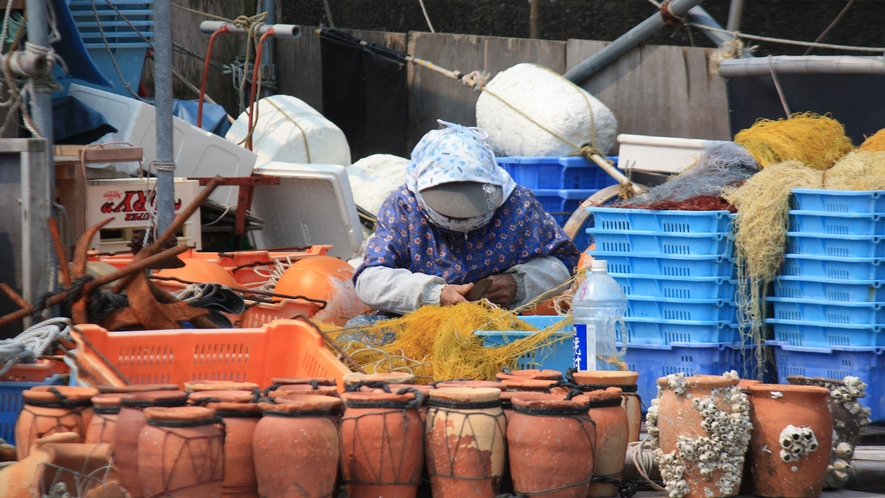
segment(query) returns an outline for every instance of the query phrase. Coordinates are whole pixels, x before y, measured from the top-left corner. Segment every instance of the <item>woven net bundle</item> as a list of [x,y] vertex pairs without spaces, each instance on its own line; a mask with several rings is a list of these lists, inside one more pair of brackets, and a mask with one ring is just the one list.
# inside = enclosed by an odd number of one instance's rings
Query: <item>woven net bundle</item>
[[864,151],[885,151],[885,129],[881,129],[873,135],[867,138],[858,148],[859,150]]
[[515,369],[517,358],[536,350],[541,359],[550,346],[565,339],[564,335],[555,333],[570,322],[571,317],[564,317],[558,322],[526,338],[514,340],[498,347],[483,347],[483,338],[475,335],[473,331],[538,331],[534,327],[518,319],[515,312],[489,305],[481,301],[442,307],[428,305],[404,316],[361,327],[355,332],[353,328],[326,330],[327,334],[333,337],[368,373],[408,371],[414,374],[418,382],[427,383],[433,380],[466,379],[492,380],[504,365]]
[[762,168],[787,161],[799,161],[813,169],[824,170],[829,168],[844,155],[853,150],[851,139],[847,136],[841,123],[828,116],[823,116],[812,113],[796,113],[789,118],[775,121],[762,119],[749,128],[737,133],[734,141],[744,146]]
[[[838,161],[831,169],[827,170],[824,176],[824,188],[838,190],[885,190],[885,148],[881,151],[859,150],[848,154]],[[883,146],[885,146],[885,135],[883,135]]]
[[645,193],[634,197],[622,203],[623,207],[629,207],[662,210],[667,209],[695,211],[729,209],[729,204],[720,198],[723,186],[739,184],[757,172],[759,168],[756,161],[743,146],[732,142],[725,142],[707,148],[697,163],[664,183],[650,189]]

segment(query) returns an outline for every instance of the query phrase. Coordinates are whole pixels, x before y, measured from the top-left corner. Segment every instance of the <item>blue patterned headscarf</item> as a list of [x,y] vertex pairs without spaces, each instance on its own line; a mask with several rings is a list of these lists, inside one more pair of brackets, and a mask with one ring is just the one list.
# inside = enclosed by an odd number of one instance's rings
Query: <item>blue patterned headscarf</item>
[[502,203],[506,200],[517,185],[507,172],[497,164],[493,151],[486,141],[488,137],[487,132],[475,127],[467,127],[439,120],[443,129],[429,131],[414,148],[406,171],[407,187],[416,197],[419,204],[434,224],[447,229],[460,232],[467,232],[485,225],[493,218],[494,211],[482,216],[464,219],[449,218],[431,209],[420,194],[421,190],[446,183],[469,181],[496,185],[502,187]]

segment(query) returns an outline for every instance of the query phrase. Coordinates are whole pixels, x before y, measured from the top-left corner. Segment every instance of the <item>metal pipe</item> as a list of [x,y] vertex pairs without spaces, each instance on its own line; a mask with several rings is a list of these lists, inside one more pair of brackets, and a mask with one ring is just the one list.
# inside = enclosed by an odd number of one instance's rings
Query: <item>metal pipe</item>
[[[256,103],[256,93],[257,83],[263,76],[260,72],[260,64],[257,78],[254,72],[255,65],[253,68],[253,74],[248,105],[248,127],[246,147],[248,150],[252,150],[253,143],[252,138],[252,134],[255,124],[254,120]],[[262,60],[262,50],[267,39],[273,37],[274,31],[271,29],[261,36],[257,44],[256,53],[256,61]]]
[[205,97],[205,89],[207,84],[208,74],[211,67],[211,57],[215,41],[217,36],[225,32],[227,28],[223,26],[218,30],[212,33],[209,40],[202,74],[198,100],[198,106],[197,127],[202,128],[202,114]]
[[772,57],[728,60],[721,61],[718,68],[719,75],[724,78],[764,75],[770,75],[772,70],[778,74],[870,74],[881,75],[885,74],[885,62],[882,57],[848,56],[770,56]]
[[52,67],[49,63],[45,55],[25,50],[26,51],[17,51],[7,54],[0,55],[0,75],[6,76],[7,59],[13,77],[24,77],[43,76],[51,73]]
[[170,0],[155,0],[154,5],[154,57],[155,65],[154,86],[156,113],[156,147],[157,191],[157,228],[159,233],[163,233],[172,223],[174,218],[174,165],[173,126],[173,97],[171,4]]
[[[261,61],[262,69],[261,76],[272,79],[276,78],[275,63],[275,41],[272,39],[266,41],[265,51]],[[276,15],[276,0],[262,0],[262,9],[266,14],[265,22],[272,25],[277,22]],[[272,95],[272,90],[266,86],[261,87],[261,93],[260,97],[264,98]],[[268,68],[270,74],[265,75],[264,68]]]
[[[290,38],[297,38],[301,36],[302,29],[300,25],[284,24],[264,24],[257,29],[257,34],[262,35],[272,30],[275,37]],[[234,24],[222,21],[203,21],[200,25],[200,31],[205,34],[212,34],[223,26],[226,26],[226,32],[231,33],[246,34],[247,30]]]
[[[693,24],[704,26],[716,29],[724,29],[704,8],[697,6],[690,9],[687,14],[689,21]],[[728,41],[733,40],[733,37],[725,33],[709,30],[701,29],[705,36],[714,43],[717,47]]]
[[530,6],[529,27],[530,29],[529,38],[533,39],[537,39],[539,36],[539,6],[540,0],[530,0]]
[[685,16],[689,9],[701,3],[703,0],[674,0],[663,5],[661,11],[650,17],[611,43],[564,74],[565,78],[579,85],[591,76],[618,58],[675,19]]
[[730,4],[729,15],[727,22],[727,30],[732,31],[739,31],[744,4],[744,0],[731,0]]

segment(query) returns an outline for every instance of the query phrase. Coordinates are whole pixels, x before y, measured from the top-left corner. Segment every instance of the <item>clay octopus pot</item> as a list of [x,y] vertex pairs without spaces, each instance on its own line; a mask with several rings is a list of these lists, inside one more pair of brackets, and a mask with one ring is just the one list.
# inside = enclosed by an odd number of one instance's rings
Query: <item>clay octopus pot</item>
[[224,467],[224,431],[220,427],[214,410],[203,407],[151,407],[144,410],[146,422],[138,441],[138,470],[143,486],[145,496],[171,498],[208,497],[221,498]]
[[217,391],[228,390],[247,391],[251,392],[260,389],[257,384],[250,382],[237,382],[229,381],[207,380],[201,381],[190,381],[184,383],[184,390],[190,393],[204,391]]
[[20,460],[28,456],[30,448],[36,440],[60,432],[73,432],[84,436],[94,412],[90,399],[99,393],[93,388],[61,386],[36,386],[22,392],[23,406],[16,422],[15,433],[17,458]]
[[[224,467],[221,498],[258,498],[257,481],[253,456],[253,434],[261,415],[258,404],[250,401],[241,401],[242,397],[220,395],[216,398],[219,402],[209,402],[206,407],[215,410],[216,416],[220,417],[224,425]],[[229,391],[234,394],[239,391]]]
[[647,417],[648,431],[653,444],[660,443],[654,453],[666,487],[672,493],[689,498],[726,497],[736,495],[740,487],[743,466],[751,428],[747,396],[741,392],[736,375],[685,377],[681,374],[674,374],[657,380],[659,394],[649,410]]
[[863,428],[870,423],[869,408],[862,407],[857,400],[865,395],[866,384],[856,377],[846,376],[844,380],[821,378],[812,378],[801,376],[788,376],[787,380],[790,384],[799,385],[811,385],[824,387],[830,390],[830,394],[827,398],[827,404],[833,418],[834,436],[825,483],[825,489],[837,489],[843,487],[848,479],[848,469],[856,446]]
[[501,382],[497,381],[471,380],[450,380],[448,381],[443,381],[435,383],[432,387],[437,389],[448,388],[461,388],[465,387],[474,388],[496,388],[502,390],[507,389]]
[[753,406],[752,417],[753,428],[750,450],[750,462],[753,479],[753,494],[764,497],[814,498],[822,492],[832,445],[833,420],[827,405],[828,389],[814,386],[775,384],[759,384],[749,386]]
[[422,404],[423,394],[411,392],[396,394],[383,392],[347,393],[345,402],[346,408],[340,425],[341,463],[344,480],[349,498],[374,498],[379,497],[402,498],[415,498],[423,468],[423,424],[417,409]]
[[34,479],[38,469],[50,461],[50,457],[45,446],[55,443],[65,443],[70,444],[79,442],[82,436],[76,433],[68,432],[60,432],[45,437],[36,439],[29,450],[28,456],[5,468],[0,473],[0,496],[7,498],[31,498]]
[[629,431],[628,442],[635,442],[639,440],[642,418],[641,407],[642,403],[637,388],[638,373],[627,371],[577,371],[572,374],[574,382],[583,386],[585,391],[608,388],[613,386],[621,389],[623,394],[623,406],[627,413],[629,424]]
[[[115,480],[115,473],[106,471],[112,449],[106,444],[76,444],[50,443],[43,446],[47,454],[48,460],[47,464],[39,467],[33,480],[34,488],[34,496],[48,496],[53,487],[63,483],[66,491],[74,496],[88,495],[90,491],[97,494],[102,488],[108,491],[107,498],[117,497],[123,498],[126,494],[118,489],[113,493],[101,484],[109,484]],[[88,480],[85,476],[90,476],[99,480]]]
[[137,392],[123,395],[120,400],[121,409],[117,416],[113,435],[114,459],[114,466],[117,471],[120,484],[128,491],[132,498],[138,498],[144,496],[144,492],[138,469],[139,454],[138,449],[138,441],[146,420],[142,410],[151,407],[180,407],[185,405],[187,400],[187,393],[183,391],[157,391],[155,392]]
[[318,385],[314,386],[309,384],[293,384],[289,385],[283,385],[272,391],[268,392],[268,397],[275,399],[282,396],[307,395],[338,396],[339,394],[337,388],[334,386],[326,386]]
[[425,426],[425,455],[434,498],[494,497],[499,489],[506,464],[506,443],[507,423],[500,405],[500,390],[489,388],[447,388],[429,390],[428,410]]
[[299,378],[277,377],[271,379],[271,385],[264,389],[263,393],[265,396],[282,386],[295,385],[307,385],[316,386],[337,387],[337,380],[334,378]]
[[119,393],[123,394],[130,393],[154,391],[177,391],[182,388],[176,384],[131,384],[133,385],[121,386],[98,386],[97,389],[102,393]]
[[262,416],[255,429],[253,437],[253,454],[259,493],[262,497],[273,498],[296,497],[305,498],[320,498],[337,496],[336,481],[340,451],[337,427],[330,420],[329,415],[332,410],[339,410],[342,405],[342,399],[329,396],[299,396],[283,404],[259,403]]
[[[511,417],[513,413],[512,400],[515,396],[522,394],[526,394],[521,392],[513,391],[505,391],[501,393],[499,399],[501,403],[502,410],[505,416],[505,419],[509,421],[510,415]],[[560,397],[562,396],[556,395]]]
[[539,495],[551,498],[586,498],[594,464],[594,449],[596,445],[597,433],[586,406],[572,400],[565,400],[561,395],[537,393],[520,393],[512,398],[513,412],[508,420],[507,431],[509,466],[515,495],[532,496]]
[[568,389],[561,387],[551,387],[557,383],[553,380],[533,379],[520,379],[506,379],[501,382],[506,390],[510,391],[529,392],[547,393],[564,395],[568,393]]
[[495,375],[498,381],[510,380],[529,379],[558,381],[563,380],[563,376],[562,372],[553,370],[524,369],[526,370],[511,370],[499,372]]
[[604,390],[592,391],[573,399],[589,407],[589,415],[595,424],[597,438],[595,449],[593,471],[594,482],[590,484],[588,491],[588,497],[611,497],[618,496],[618,486],[610,483],[598,482],[602,479],[610,479],[621,480],[625,464],[625,460],[629,439],[629,418],[623,407],[623,394],[620,388],[610,387]]
[[206,406],[210,403],[224,402],[229,403],[255,403],[259,400],[255,392],[247,391],[229,390],[231,391],[204,391],[189,393],[187,400],[187,406]]
[[84,444],[90,444],[105,443],[112,445],[117,416],[121,408],[120,403],[123,393],[111,393],[109,394],[98,394],[91,399],[93,405],[94,415],[91,419],[86,431],[84,438]]
[[414,384],[415,378],[413,374],[397,372],[392,372],[386,373],[383,372],[379,373],[368,374],[356,373],[349,373],[344,375],[343,380],[345,391],[353,391],[358,389],[358,386],[367,384],[372,385],[377,383],[394,384]]

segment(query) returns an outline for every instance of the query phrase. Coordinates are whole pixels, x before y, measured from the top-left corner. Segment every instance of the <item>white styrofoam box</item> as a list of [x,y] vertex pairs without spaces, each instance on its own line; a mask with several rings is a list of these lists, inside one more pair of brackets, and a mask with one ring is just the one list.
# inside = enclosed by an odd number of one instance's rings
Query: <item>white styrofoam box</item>
[[[297,98],[286,95],[274,95],[258,101],[256,106],[258,115],[252,137],[252,150],[258,154],[257,163],[264,163],[275,161],[302,164],[310,163],[319,164],[334,164],[346,166],[351,165],[351,154],[345,135],[338,127],[310,106]],[[227,132],[225,138],[234,143],[242,143],[248,134],[248,112],[243,112]]]
[[[128,178],[86,181],[86,226],[92,226],[110,217],[114,217],[91,241],[89,249],[110,252],[126,250],[134,229],[147,228],[149,218],[149,207],[154,207],[155,197],[153,193],[156,178],[141,179]],[[200,192],[199,182],[195,180],[176,179],[174,184],[175,194],[175,212],[177,216]],[[200,211],[199,209],[183,224],[183,237],[178,237],[178,244],[201,249],[201,234]]]
[[[505,156],[561,157],[576,152],[575,148],[554,135],[551,131],[578,146],[593,145],[604,154],[608,153],[615,144],[617,121],[612,111],[592,95],[555,72],[536,64],[521,63],[497,74],[487,85],[476,102],[476,125],[488,132],[490,144],[498,155]],[[537,124],[529,120],[518,112],[514,108],[531,117]]]
[[347,260],[354,256],[360,249],[362,234],[345,167],[340,165],[270,162],[256,165],[254,169],[254,174],[280,176],[280,185],[256,186],[251,211],[265,222],[262,230],[253,232],[257,249],[264,249],[322,244],[334,246],[328,254]]
[[624,170],[637,170],[654,172],[677,173],[693,165],[699,160],[705,148],[725,142],[713,140],[651,136],[627,134],[618,134],[617,139],[619,145],[618,168]]
[[[391,192],[400,186],[406,183],[406,170],[409,160],[398,156],[386,154],[374,154],[359,160],[347,168],[348,175],[355,204],[373,214],[377,214],[381,206]],[[362,228],[364,239],[372,233],[367,227]]]
[[[207,131],[198,128],[183,120],[173,117],[173,155],[176,166],[175,177],[211,177],[217,175],[224,177],[236,177],[249,176],[256,161],[256,154]],[[111,126],[115,127],[126,142],[144,149],[143,169],[147,170],[152,162],[156,160],[156,112],[153,106],[131,98],[72,83],[69,89],[69,94],[105,116]],[[229,205],[236,205],[238,191],[236,187],[218,187],[210,197],[214,201]]]

